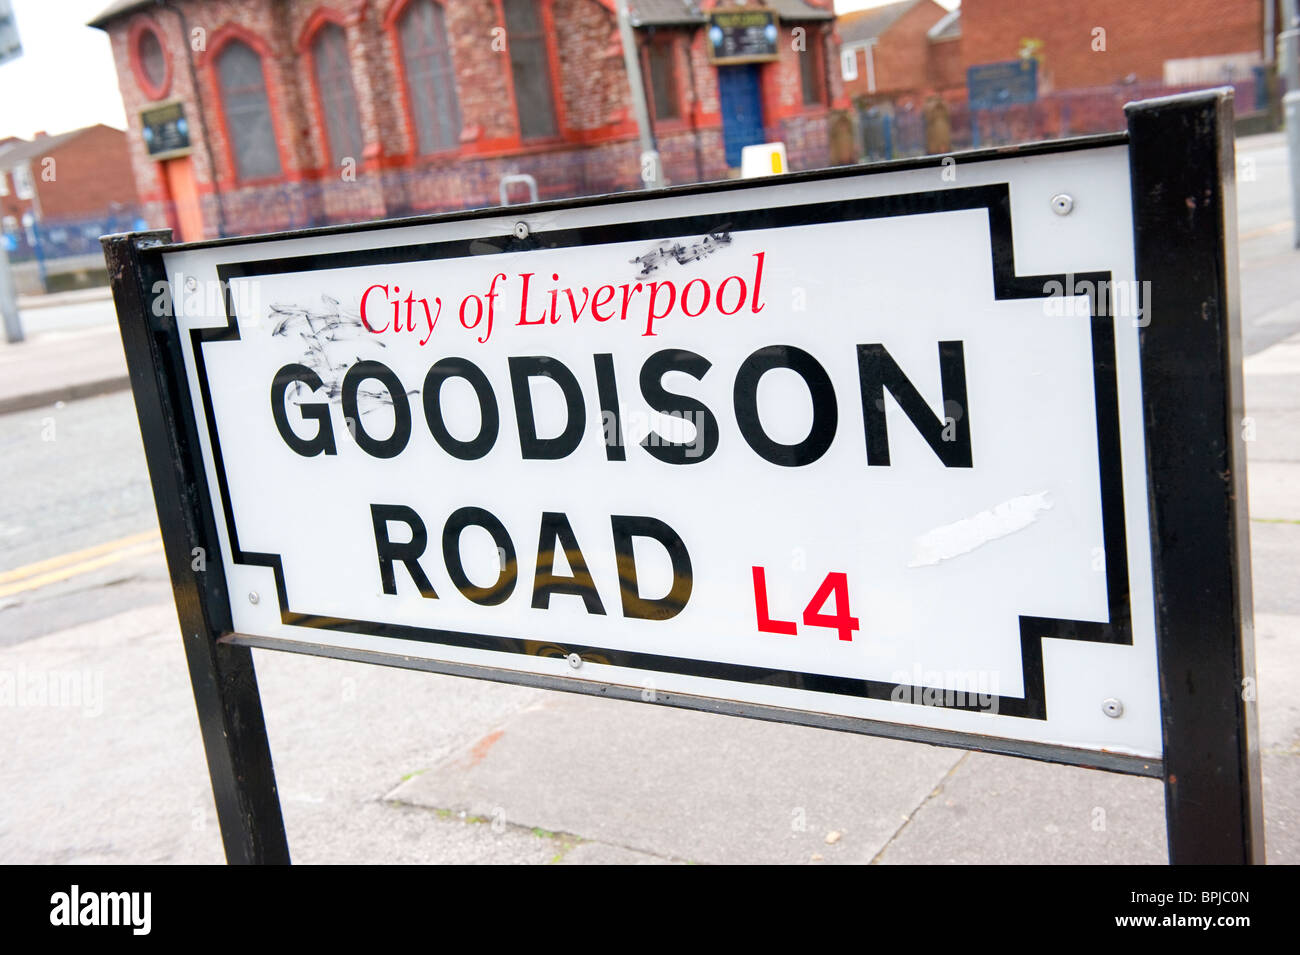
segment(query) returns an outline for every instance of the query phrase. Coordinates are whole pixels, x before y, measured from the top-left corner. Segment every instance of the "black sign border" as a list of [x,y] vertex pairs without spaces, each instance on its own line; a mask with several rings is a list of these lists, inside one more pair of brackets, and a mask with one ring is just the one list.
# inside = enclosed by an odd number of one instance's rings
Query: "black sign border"
[[[1093,379],[1109,623],[1021,616],[1019,622],[1024,697],[999,696],[989,710],[1003,716],[1046,720],[1047,708],[1041,641],[1045,638],[1132,645],[1132,631],[1115,354],[1115,317],[1110,315],[1107,272],[1016,276],[1010,186],[1000,183],[714,214],[632,221],[534,233],[522,241],[512,236],[497,245],[466,239],[292,256],[218,265],[216,274],[225,289],[232,280],[272,275],[596,245],[777,228],[977,210],[987,211],[995,301],[1051,297],[1049,287],[1065,290],[1073,283],[1102,294],[1089,294]],[[231,308],[234,295],[226,295],[226,327],[192,329],[191,342],[225,525],[235,563],[273,569],[282,623],[293,626],[524,655],[561,656],[577,654],[585,661],[654,672],[784,687],[887,702],[981,712],[986,708],[967,694],[946,694],[943,689],[601,647],[335,617],[291,609],[280,554],[245,551],[240,545],[204,355],[205,346],[240,340],[238,325]]]

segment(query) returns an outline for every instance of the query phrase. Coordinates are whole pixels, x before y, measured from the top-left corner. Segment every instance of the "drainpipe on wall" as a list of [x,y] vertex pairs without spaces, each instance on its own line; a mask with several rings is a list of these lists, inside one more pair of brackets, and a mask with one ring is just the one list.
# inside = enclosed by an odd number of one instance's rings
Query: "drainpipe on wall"
[[865,62],[867,75],[868,93],[873,94],[876,92],[876,82],[874,66],[874,52],[875,38],[869,40],[865,50]]
[[1275,59],[1275,12],[1273,0],[1265,0],[1264,7],[1264,41],[1263,58],[1265,65],[1272,66]]
[[694,181],[702,182],[704,178],[703,174],[700,139],[700,130],[698,122],[699,112],[699,100],[694,65],[692,46],[694,42],[694,35],[688,39],[686,47],[687,61],[687,73],[690,81],[691,103],[691,122],[694,158],[696,176]]
[[217,236],[222,239],[226,236],[223,202],[206,119],[206,113],[194,63],[188,22],[182,10],[172,5],[170,0],[156,0],[158,6],[169,10],[177,16],[182,32],[182,39],[185,46],[188,70],[190,75],[206,157],[209,165],[209,175],[215,201]]
[[627,76],[631,90],[632,103],[638,124],[641,153],[641,178],[646,188],[660,188],[663,180],[661,165],[647,103],[637,44],[629,13],[627,0],[617,0],[617,16]]

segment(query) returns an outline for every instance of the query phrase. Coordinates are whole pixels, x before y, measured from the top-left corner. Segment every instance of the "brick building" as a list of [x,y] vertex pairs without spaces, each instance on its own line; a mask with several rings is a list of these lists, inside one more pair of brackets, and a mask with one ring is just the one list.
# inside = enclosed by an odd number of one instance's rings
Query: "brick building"
[[1025,54],[1037,59],[1040,93],[1126,84],[1205,85],[1249,77],[1251,65],[1263,62],[1265,3],[1273,0],[1132,0],[1042,0],[1031,4],[1018,0],[963,0],[961,7],[961,56],[967,66],[1010,61]]
[[938,93],[948,98],[965,87],[969,67],[1033,58],[1036,62],[1039,94],[1127,85],[1183,87],[1252,79],[1252,68],[1264,62],[1264,6],[1273,0],[1107,0],[1038,0],[966,0],[951,13],[932,0],[905,0],[840,16],[838,21],[845,92],[855,99],[898,102]]
[[841,15],[837,22],[841,52],[841,73],[846,94],[857,102],[897,101],[922,95],[933,87],[932,62],[935,58],[930,32],[942,21],[952,21],[948,11],[933,0],[902,0],[894,3]]
[[62,221],[106,217],[120,211],[133,213],[138,201],[126,133],[102,123],[55,135],[40,132],[30,141],[12,137],[0,143],[0,219],[11,235],[27,214],[38,220]]
[[[151,220],[187,239],[498,204],[502,176],[533,175],[542,199],[639,188],[641,152],[612,0],[119,0],[93,20],[111,39],[130,128],[131,163]],[[717,67],[709,61],[706,15],[716,0],[630,0],[665,179],[677,183],[726,177],[737,163],[743,142],[784,141],[794,169],[828,163],[831,106],[843,105],[829,0],[767,0],[781,21],[775,62]]]
[[926,92],[937,93],[948,101],[964,95],[966,83],[965,63],[962,58],[962,12],[960,7],[948,13],[927,31],[927,47]]
[[1236,90],[1236,111],[1243,128],[1267,128],[1271,114],[1270,83],[1264,10],[1272,2],[1277,25],[1279,0],[1041,0],[966,0],[950,13],[931,0],[904,0],[839,18],[843,82],[854,103],[865,108],[859,119],[868,158],[880,158],[1119,130],[1124,128],[1123,105],[1129,101],[1213,86],[1232,85]]
[[103,233],[133,228],[139,224],[140,208],[127,137],[122,130],[99,124],[54,135],[39,132],[31,141],[13,137],[0,142],[0,240],[5,242],[20,292],[28,293],[95,281],[90,273],[104,264],[98,240]]

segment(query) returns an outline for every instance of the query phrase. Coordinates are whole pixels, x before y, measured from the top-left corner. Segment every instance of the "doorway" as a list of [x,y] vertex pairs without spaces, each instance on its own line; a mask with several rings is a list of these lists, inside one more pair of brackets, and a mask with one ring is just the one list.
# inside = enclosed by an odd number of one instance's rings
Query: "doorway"
[[169,203],[169,224],[178,241],[194,241],[204,238],[203,218],[191,158],[187,156],[161,161],[161,172]]
[[719,66],[717,70],[726,164],[734,169],[741,165],[741,154],[744,147],[765,142],[759,65],[754,64]]

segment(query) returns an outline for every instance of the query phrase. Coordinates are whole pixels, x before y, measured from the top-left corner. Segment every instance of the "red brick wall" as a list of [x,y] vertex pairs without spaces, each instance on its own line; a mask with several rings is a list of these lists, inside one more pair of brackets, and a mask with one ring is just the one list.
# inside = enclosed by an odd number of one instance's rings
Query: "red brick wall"
[[879,39],[873,52],[877,92],[885,94],[920,90],[926,86],[930,44],[926,33],[948,12],[931,0],[925,0],[898,19]]
[[[41,216],[46,219],[85,217],[102,214],[114,206],[134,207],[138,201],[125,135],[122,131],[103,125],[96,125],[32,162],[32,174],[41,207]],[[46,181],[43,175],[43,159],[53,158],[52,181]]]
[[[1257,0],[1091,0],[1082,2],[1067,0],[962,0],[962,55],[967,66],[1016,59],[1024,38],[1041,39],[1040,79],[1042,91],[1113,85],[1133,75],[1137,81],[1162,81],[1164,60],[1170,59],[1258,51],[1262,41],[1262,4]],[[1093,29],[1105,29],[1106,52],[1093,51]]]
[[[135,211],[139,202],[125,135],[122,131],[105,125],[95,125],[73,138],[34,155],[28,163],[42,218],[48,220],[101,217],[115,210]],[[24,213],[34,210],[32,200],[17,198],[12,172],[6,171],[7,195],[0,197],[0,215],[12,216],[20,222]]]
[[966,76],[963,55],[962,38],[957,38],[929,43],[929,59],[926,79],[928,90],[936,92],[964,91],[966,86]]
[[[872,53],[877,97],[892,97],[901,93],[918,93],[929,85],[930,45],[926,32],[949,12],[932,0],[918,4],[897,20],[878,38]],[[850,97],[869,95],[866,51],[859,50],[856,54],[858,63],[858,76],[856,80],[844,82],[845,90]]]
[[570,130],[586,133],[630,118],[630,89],[626,81],[621,46],[618,42],[616,18],[596,0],[555,0],[552,15],[556,24],[563,24],[556,37],[560,61],[562,94],[566,124]]

